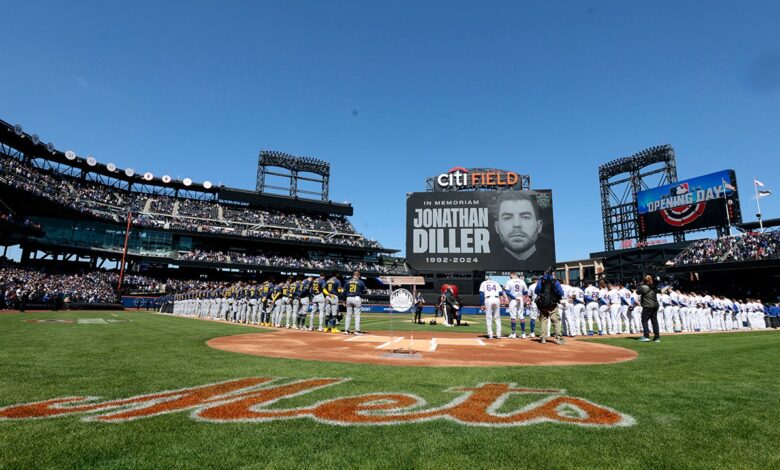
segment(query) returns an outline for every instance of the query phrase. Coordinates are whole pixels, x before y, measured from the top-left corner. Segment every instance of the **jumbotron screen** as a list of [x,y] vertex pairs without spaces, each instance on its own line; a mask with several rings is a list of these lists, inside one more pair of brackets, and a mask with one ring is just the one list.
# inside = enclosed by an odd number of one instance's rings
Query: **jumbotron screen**
[[552,192],[548,190],[529,191],[499,190],[443,193],[439,192],[412,193],[407,200],[407,234],[406,253],[407,261],[416,271],[542,271],[555,264],[555,251]]
[[718,172],[639,192],[637,196],[637,202],[639,233],[641,237],[667,234],[684,231],[698,230],[728,225],[729,217],[731,224],[741,223],[741,217],[735,173],[732,169]]

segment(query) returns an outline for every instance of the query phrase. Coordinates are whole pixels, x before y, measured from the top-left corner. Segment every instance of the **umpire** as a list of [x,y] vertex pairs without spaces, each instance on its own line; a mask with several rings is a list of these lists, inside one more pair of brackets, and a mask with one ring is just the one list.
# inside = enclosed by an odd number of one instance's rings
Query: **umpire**
[[653,342],[660,342],[660,337],[658,320],[657,316],[659,305],[657,296],[658,290],[651,275],[646,275],[643,280],[643,284],[638,287],[637,292],[640,296],[640,305],[642,308],[642,318],[643,335],[638,341],[647,342],[651,341],[649,335],[648,320],[652,322],[653,331],[654,335]]

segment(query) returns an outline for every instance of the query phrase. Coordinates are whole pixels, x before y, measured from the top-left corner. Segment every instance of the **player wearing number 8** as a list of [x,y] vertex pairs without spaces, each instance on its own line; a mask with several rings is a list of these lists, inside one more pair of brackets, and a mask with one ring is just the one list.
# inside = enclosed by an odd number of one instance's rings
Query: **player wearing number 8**
[[361,297],[366,291],[366,287],[363,281],[361,280],[359,271],[355,271],[352,278],[345,283],[344,290],[346,298],[346,309],[345,334],[350,334],[350,325],[353,314],[355,319],[355,334],[361,334],[360,324],[362,300]]

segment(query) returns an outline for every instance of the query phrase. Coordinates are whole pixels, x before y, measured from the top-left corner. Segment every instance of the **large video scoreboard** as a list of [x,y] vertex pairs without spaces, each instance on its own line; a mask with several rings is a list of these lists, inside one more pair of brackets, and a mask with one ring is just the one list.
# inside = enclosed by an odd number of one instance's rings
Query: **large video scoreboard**
[[555,251],[552,192],[548,190],[522,191],[510,189],[491,191],[425,192],[409,194],[407,201],[407,262],[417,271],[542,271],[555,264]]
[[643,237],[720,227],[725,227],[729,222],[733,225],[742,222],[735,174],[734,170],[725,170],[697,177],[637,193],[637,203],[639,236]]

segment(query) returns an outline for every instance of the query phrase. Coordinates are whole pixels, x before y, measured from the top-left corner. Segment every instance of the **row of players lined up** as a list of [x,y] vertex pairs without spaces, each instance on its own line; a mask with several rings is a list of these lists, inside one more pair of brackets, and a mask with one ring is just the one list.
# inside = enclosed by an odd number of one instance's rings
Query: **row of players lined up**
[[162,309],[172,304],[172,314],[275,327],[283,327],[311,331],[315,329],[315,316],[319,319],[317,330],[323,332],[339,333],[337,326],[341,319],[339,312],[340,299],[344,300],[346,307],[345,334],[351,334],[350,327],[354,317],[355,334],[360,334],[362,297],[368,292],[359,271],[355,271],[352,277],[342,284],[335,273],[327,280],[325,276],[288,278],[278,284],[271,278],[262,283],[209,290],[198,290],[166,297]]
[[[564,336],[593,335],[635,334],[642,333],[640,297],[636,290],[616,284],[609,284],[602,280],[597,287],[589,282],[584,288],[562,284],[563,294],[558,306],[561,316]],[[658,312],[658,320],[661,331],[666,333],[679,332],[723,331],[767,328],[764,317],[767,310],[760,300],[749,299],[745,301],[728,299],[722,296],[679,291],[668,286],[662,288],[658,298],[660,305]],[[494,337],[492,326],[495,322],[495,337],[501,338],[501,324],[495,305],[507,305],[512,333],[508,337],[517,338],[516,323],[520,322],[520,337],[525,338],[525,317],[530,318],[530,336],[534,335],[535,321],[539,316],[539,310],[537,306],[538,278],[534,277],[530,287],[515,274],[511,273],[510,278],[503,287],[488,278],[480,287],[480,300],[486,315],[488,337]]]

